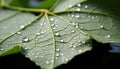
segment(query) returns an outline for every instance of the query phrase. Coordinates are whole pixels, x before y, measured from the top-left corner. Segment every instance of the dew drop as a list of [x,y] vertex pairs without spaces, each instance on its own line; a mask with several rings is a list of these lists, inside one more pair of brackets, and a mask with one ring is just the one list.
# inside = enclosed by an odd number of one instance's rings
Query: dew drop
[[1,47],[0,51],[4,51],[3,47],[2,49]]
[[85,41],[82,41],[83,44],[85,44]]
[[88,7],[86,4],[85,6],[86,10]]
[[41,34],[45,34],[45,32],[41,32]]
[[44,50],[47,48],[45,47],[41,48]]
[[68,5],[69,8],[73,7],[71,6],[73,5]]
[[78,46],[73,46],[73,48],[76,48]]
[[68,60],[68,58],[65,58],[66,63]]
[[39,36],[41,34],[39,32],[35,34]]
[[51,62],[47,61],[46,60],[46,64],[49,64]]
[[57,58],[59,55],[57,52],[56,54]]
[[51,27],[54,27],[55,25],[56,24],[51,24]]
[[106,38],[110,38],[112,36],[108,35],[107,34]]
[[6,29],[8,27],[4,26],[3,29]]
[[64,42],[64,40],[60,40],[60,42]]
[[55,59],[58,59],[58,57],[55,57]]
[[75,30],[70,31],[73,33],[75,33]]
[[81,16],[77,15],[76,14],[75,18],[79,18]]
[[55,19],[54,18],[50,18],[50,21],[54,21]]
[[72,14],[71,17],[74,17],[76,15]]
[[55,33],[55,36],[58,36],[56,37],[60,36],[60,33]]
[[60,50],[61,49],[57,49],[55,50],[59,52]]
[[55,62],[53,61],[55,60],[51,60],[51,63]]
[[42,58],[45,56],[40,56]]
[[104,28],[103,24],[102,26],[101,24],[100,28]]
[[29,38],[25,38],[24,37],[23,42],[28,42],[29,40]]
[[24,25],[21,25],[18,27],[23,28],[24,28]]
[[82,6],[80,5],[82,4],[77,4],[78,7]]
[[81,9],[80,8],[76,8],[76,11],[80,11]]
[[83,50],[78,50],[79,53],[83,52],[81,51]]
[[20,33],[22,32],[17,32],[18,35],[22,34]]
[[94,19],[94,16],[90,17],[93,19]]

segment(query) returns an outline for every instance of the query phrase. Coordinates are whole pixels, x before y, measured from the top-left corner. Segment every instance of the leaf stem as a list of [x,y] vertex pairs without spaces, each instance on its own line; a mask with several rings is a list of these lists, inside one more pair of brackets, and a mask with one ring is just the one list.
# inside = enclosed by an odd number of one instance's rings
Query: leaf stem
[[28,8],[18,7],[7,5],[1,5],[4,7],[11,9],[22,11],[33,12],[45,12],[47,10],[45,9],[38,9]]

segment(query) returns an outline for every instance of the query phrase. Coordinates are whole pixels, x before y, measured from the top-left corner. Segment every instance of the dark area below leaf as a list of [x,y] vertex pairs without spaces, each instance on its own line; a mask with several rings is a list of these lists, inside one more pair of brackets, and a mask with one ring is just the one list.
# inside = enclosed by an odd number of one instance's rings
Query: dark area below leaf
[[[110,68],[115,69],[119,69],[120,60],[119,57],[120,59],[120,54],[116,53],[111,53],[107,51],[111,49],[109,44],[102,44],[95,41],[93,41],[94,44],[92,45],[94,45],[92,50],[90,51],[88,51],[86,52],[81,55],[79,55],[77,56],[68,63],[60,66],[55,69],[69,69],[67,68],[76,69],[106,69]],[[29,59],[24,57],[25,56],[20,53],[17,54],[11,55],[3,57],[0,57],[0,65],[2,69],[39,69],[39,66],[37,66],[31,61]]]

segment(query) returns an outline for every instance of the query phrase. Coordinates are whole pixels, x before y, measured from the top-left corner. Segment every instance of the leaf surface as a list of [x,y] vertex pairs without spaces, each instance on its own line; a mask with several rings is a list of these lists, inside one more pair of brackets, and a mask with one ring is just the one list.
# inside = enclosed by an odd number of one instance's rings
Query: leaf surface
[[[1,34],[0,32],[1,38],[1,42],[0,44],[1,52],[3,52],[9,49],[11,49],[16,45],[18,45],[22,47],[22,48],[21,52],[27,57],[29,58],[42,68],[45,69],[53,69],[53,68],[65,63],[66,63],[70,60],[75,56],[91,49],[91,45],[89,40],[89,36],[83,32],[79,29],[73,26],[69,21],[62,18],[54,14],[46,14],[35,17],[35,16],[29,13],[20,12],[8,10],[10,11],[3,12],[6,13],[11,12],[11,16],[9,13],[9,16],[7,15],[2,18],[1,19],[0,26]],[[12,25],[15,25],[15,27],[13,26],[12,28]],[[4,11],[3,9],[2,11]],[[31,18],[28,18],[29,17]],[[20,20],[17,20],[18,19]]]

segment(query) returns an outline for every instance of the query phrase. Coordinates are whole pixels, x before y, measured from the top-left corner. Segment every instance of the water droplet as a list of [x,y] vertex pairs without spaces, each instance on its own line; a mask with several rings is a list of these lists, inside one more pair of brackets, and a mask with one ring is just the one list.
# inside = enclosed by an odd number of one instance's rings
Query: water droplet
[[50,21],[54,21],[55,19],[54,18],[50,18]]
[[21,25],[18,27],[23,28],[24,28],[24,25]]
[[83,51],[82,50],[78,50],[79,53]]
[[88,7],[86,4],[85,6],[86,10]]
[[45,56],[40,56],[42,58]]
[[55,57],[55,59],[58,59],[58,57]]
[[75,30],[70,31],[73,33],[75,33]]
[[70,44],[69,46],[71,49],[72,45],[72,44]]
[[90,17],[93,19],[94,19],[94,16]]
[[29,38],[25,38],[24,37],[23,42],[28,42],[29,40]]
[[76,11],[80,11],[81,9],[80,8],[76,8]]
[[45,34],[45,32],[41,32],[41,34]]
[[64,40],[60,40],[60,42],[64,42]]
[[108,35],[105,37],[108,38],[112,36]]
[[59,55],[57,52],[56,54],[57,58]]
[[57,49],[55,50],[59,52],[60,50],[61,49]]
[[22,34],[20,33],[22,32],[17,32],[18,35]]
[[68,60],[68,58],[65,58],[66,63]]
[[71,17],[74,17],[76,15],[72,14]]
[[3,47],[2,49],[1,47],[0,51],[4,51]]
[[41,34],[39,32],[35,34],[39,36]]
[[82,41],[83,44],[85,44],[85,41]]
[[41,48],[44,50],[47,48],[45,47]]
[[103,24],[102,26],[101,24],[100,28],[104,28]]
[[46,60],[46,64],[49,64],[51,62],[47,61]]
[[55,60],[51,60],[51,63],[55,62],[53,61]]
[[69,8],[73,7],[71,6],[73,5],[68,5]]
[[58,36],[56,37],[60,36],[60,33],[55,33],[55,36]]
[[79,18],[81,16],[77,15],[76,14],[75,18]]
[[78,7],[82,6],[80,5],[82,4],[77,4]]
[[56,24],[51,24],[51,27],[54,27],[55,25]]
[[76,48],[78,46],[73,46],[73,48]]

